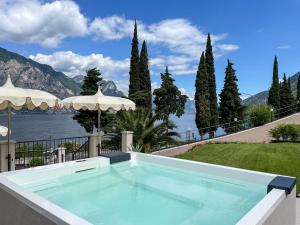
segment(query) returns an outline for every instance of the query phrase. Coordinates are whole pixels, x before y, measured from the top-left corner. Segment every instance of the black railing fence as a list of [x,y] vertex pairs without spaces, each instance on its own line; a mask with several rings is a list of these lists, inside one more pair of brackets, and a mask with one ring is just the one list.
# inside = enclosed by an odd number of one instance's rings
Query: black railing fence
[[119,151],[121,150],[121,134],[111,133],[106,133],[102,138],[101,146],[101,150],[100,154],[105,153]]
[[56,139],[37,140],[31,141],[22,141],[16,143],[15,160],[16,169],[28,168],[29,167],[52,164],[60,162],[76,160],[81,159],[88,158],[88,136],[83,136],[81,137],[76,137]]
[[[16,142],[15,161],[16,169],[19,169],[62,162],[75,160],[84,159],[89,157],[89,136],[84,136],[80,137],[76,137],[56,139],[51,139]],[[221,124],[217,124],[209,127],[202,128],[205,134],[201,137],[199,130],[194,130],[188,129],[187,131],[179,133],[180,135],[176,144],[170,144],[166,142],[161,143],[151,150],[151,152],[199,141],[219,137],[240,131],[252,128],[251,117],[241,120],[237,119],[233,121]],[[98,145],[98,154],[116,151],[121,151],[121,134],[107,133],[102,138],[101,152]],[[280,109],[280,111],[276,112],[271,111],[271,119],[272,121],[291,114],[296,111],[296,106],[300,107],[298,101],[297,103]],[[214,131],[213,135],[209,135],[207,131]]]
[[[161,145],[151,151],[153,152],[169,148],[200,141],[223,136],[242,131],[250,129],[254,127],[251,121],[254,118],[250,117],[247,117],[241,120],[237,119],[230,122],[224,123],[202,128],[205,134],[201,138],[200,131],[202,130],[188,129],[184,132],[179,133],[180,137],[177,144],[171,145],[167,143],[161,143]],[[271,122],[300,111],[300,103],[298,102],[291,105],[284,107],[280,108],[277,112],[270,111],[271,118]],[[214,130],[213,136],[209,136],[209,132],[206,130]]]
[[[80,137],[75,137],[55,139],[51,139],[28,141],[21,141],[16,143],[15,157],[15,161],[16,169],[19,169],[44,165],[54,164],[56,163],[77,160],[84,159],[89,157],[89,136],[82,136]],[[104,153],[115,151],[120,151],[121,147],[120,136],[115,134],[107,134],[102,137],[102,141],[101,150],[98,151],[99,154]]]

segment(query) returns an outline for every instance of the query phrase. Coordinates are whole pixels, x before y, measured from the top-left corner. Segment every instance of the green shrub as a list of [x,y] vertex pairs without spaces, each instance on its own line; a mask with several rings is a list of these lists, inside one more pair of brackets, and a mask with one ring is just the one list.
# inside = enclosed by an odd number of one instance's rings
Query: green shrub
[[30,163],[30,167],[40,166],[44,165],[44,161],[42,159],[38,158],[33,158]]
[[272,119],[272,117],[271,106],[261,104],[259,105],[249,105],[247,108],[247,112],[249,119],[250,123],[254,126],[260,126],[265,124],[271,121]]
[[290,141],[295,142],[300,141],[300,125],[296,124],[281,124],[283,125],[278,125],[278,126],[270,130],[270,133],[273,138],[277,141]]

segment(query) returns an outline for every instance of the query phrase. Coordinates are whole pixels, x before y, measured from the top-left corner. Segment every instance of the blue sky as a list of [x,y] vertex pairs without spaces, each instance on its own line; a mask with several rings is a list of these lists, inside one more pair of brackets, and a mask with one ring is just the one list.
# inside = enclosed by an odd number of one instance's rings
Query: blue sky
[[7,0],[0,0],[0,46],[19,53],[42,63],[46,63],[70,76],[82,74],[89,68],[96,66],[102,71],[104,78],[115,81],[120,89],[126,92],[128,88],[128,75],[131,39],[134,19],[137,19],[140,42],[144,39],[147,41],[150,58],[153,88],[160,84],[160,74],[163,70],[164,66],[168,65],[179,87],[190,96],[193,96],[195,75],[200,55],[204,49],[207,33],[211,32],[212,36],[215,55],[215,62],[218,92],[222,88],[227,58],[232,60],[238,76],[240,91],[244,93],[254,94],[268,88],[271,82],[273,58],[278,55],[280,75],[284,72],[291,76],[300,70],[300,35],[299,22],[300,1],[294,0],[281,1],[277,0],[263,0],[249,1],[227,0],[219,1],[215,0],[205,1],[194,0],[178,1],[165,0],[137,1],[130,0],[124,1],[117,0],[103,1],[80,0],[75,1]]

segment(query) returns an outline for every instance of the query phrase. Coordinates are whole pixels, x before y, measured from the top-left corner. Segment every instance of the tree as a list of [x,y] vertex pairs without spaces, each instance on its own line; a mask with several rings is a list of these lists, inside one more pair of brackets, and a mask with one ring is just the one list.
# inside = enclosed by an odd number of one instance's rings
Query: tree
[[216,83],[215,72],[214,63],[214,59],[211,41],[210,34],[209,32],[208,34],[205,55],[206,64],[206,68],[208,76],[209,97],[210,109],[210,127],[211,125],[210,133],[210,137],[214,137],[214,132],[216,131],[218,127],[216,126],[219,122],[218,104],[217,102]]
[[273,70],[273,75],[272,84],[269,90],[268,100],[268,104],[274,107],[275,110],[279,110],[280,108],[280,86],[278,74],[278,63],[276,55],[274,59]]
[[235,70],[233,68],[233,63],[232,63],[228,60],[226,69],[225,74],[224,86],[220,94],[220,109],[219,107],[220,117],[221,123],[223,124],[222,126],[225,130],[226,134],[234,131],[238,131],[240,128],[240,126],[238,126],[238,121],[243,119],[243,114],[244,108],[241,103],[240,94],[238,88],[237,82],[238,80],[235,74]]
[[273,107],[265,104],[254,104],[256,105],[251,105],[247,106],[247,115],[249,120],[253,126],[260,126],[269,122],[272,121],[272,113],[271,108]]
[[152,101],[151,82],[149,67],[148,62],[149,61],[148,57],[147,46],[145,40],[142,45],[139,64],[140,82],[140,92],[144,92],[140,94],[143,96],[142,101],[138,106],[139,106],[150,109],[152,108]]
[[[95,95],[98,89],[98,84],[102,79],[102,77],[100,71],[96,68],[92,68],[85,73],[87,73],[85,77],[84,76],[84,81],[82,86],[81,89],[82,89],[80,94],[83,95]],[[97,126],[97,112],[90,111],[86,110],[79,110],[75,115],[73,118],[75,120],[83,127],[85,128],[86,132],[91,133],[93,132],[94,125]]]
[[291,81],[290,76],[287,81],[288,85],[288,90],[287,94],[288,98],[288,102],[291,107],[289,108],[291,108],[290,113],[293,113],[296,108],[295,105],[295,98],[294,98],[291,86]]
[[296,101],[297,103],[298,111],[300,111],[300,75],[298,76],[297,89]]
[[204,53],[202,53],[199,64],[197,72],[195,86],[196,89],[195,96],[196,118],[197,119],[195,119],[198,130],[202,140],[204,136],[208,131],[212,130],[207,128],[210,126],[211,119],[210,121],[210,106],[209,93],[209,89],[208,74],[206,69],[206,65]]
[[283,80],[280,86],[280,115],[281,117],[289,115],[294,109],[293,107],[294,101],[290,84],[290,81],[286,79],[286,75],[284,72]]
[[119,143],[120,137],[120,132],[130,130],[134,132],[133,141],[133,146],[141,146],[142,152],[149,152],[166,144],[176,144],[178,139],[180,136],[176,131],[167,132],[165,131],[175,129],[176,125],[171,121],[165,122],[165,121],[158,123],[159,118],[158,115],[153,115],[151,110],[140,108],[135,111],[123,111],[117,114],[116,118],[109,124],[108,129],[115,128],[113,132],[115,134],[112,140],[113,143]]
[[166,67],[165,73],[161,74],[161,76],[162,82],[160,87],[154,90],[153,94],[155,95],[154,103],[156,106],[155,112],[159,118],[167,122],[168,121],[171,114],[175,114],[177,117],[181,117],[184,113],[185,104],[187,99],[187,95],[182,95],[180,90],[178,88],[174,83],[174,80],[168,70],[168,67]]
[[129,98],[133,100],[131,96],[140,90],[140,86],[139,67],[139,56],[138,41],[137,26],[136,21],[135,21],[133,37],[132,42],[131,56],[130,63],[130,69],[129,76],[130,74],[129,81]]

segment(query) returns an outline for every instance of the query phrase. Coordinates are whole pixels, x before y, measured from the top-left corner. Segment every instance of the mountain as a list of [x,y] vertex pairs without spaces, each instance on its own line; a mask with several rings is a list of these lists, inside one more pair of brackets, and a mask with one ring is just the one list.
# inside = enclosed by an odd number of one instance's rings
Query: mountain
[[58,72],[48,65],[42,64],[32,60],[24,57],[16,53],[7,50],[3,48],[0,48],[0,85],[3,85],[6,80],[7,75],[10,74],[13,82],[15,86],[25,88],[32,88],[37,89],[44,90],[51,93],[60,98],[63,98],[78,94],[79,94],[80,90],[80,86],[72,79],[67,76],[61,72]]
[[116,85],[113,81],[107,80],[102,80],[100,83],[103,94],[111,96],[115,96],[120,97],[124,96],[123,92],[122,92],[118,90]]
[[83,84],[84,76],[82,75],[78,75],[76,76],[75,76],[72,78],[74,82],[75,82],[81,86]]
[[188,114],[195,114],[196,112],[195,105],[195,101],[190,99],[187,99],[185,106],[185,113]]
[[268,91],[263,91],[261,92],[260,92],[252,96],[247,98],[242,101],[244,105],[253,104],[266,104],[267,102],[268,95]]
[[[103,94],[110,96],[115,96],[120,97],[124,96],[123,92],[119,91],[116,85],[113,81],[107,80],[102,80],[100,83]],[[83,84],[84,76],[82,75],[78,75],[72,78],[72,79],[81,86]]]
[[[243,104],[266,104],[267,102],[268,95],[268,91],[263,91],[243,100]],[[296,96],[297,86],[298,77],[300,76],[300,72],[297,73],[290,77],[291,81],[291,87],[294,95]]]

